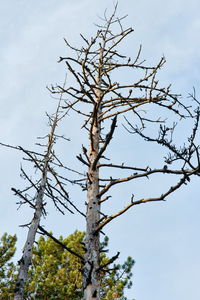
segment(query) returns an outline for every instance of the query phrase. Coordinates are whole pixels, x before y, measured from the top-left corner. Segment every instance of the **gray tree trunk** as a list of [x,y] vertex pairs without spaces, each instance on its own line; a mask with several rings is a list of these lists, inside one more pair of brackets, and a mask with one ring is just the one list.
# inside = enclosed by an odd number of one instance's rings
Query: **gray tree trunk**
[[85,277],[86,281],[84,284],[85,288],[84,295],[84,300],[95,300],[99,299],[100,283],[98,271],[99,265],[100,250],[99,233],[95,233],[97,224],[99,220],[100,216],[100,206],[98,197],[99,191],[99,176],[97,166],[93,171],[92,167],[98,152],[99,136],[99,128],[95,125],[92,130],[93,136],[93,142],[94,140],[93,148],[90,149],[90,158],[91,164],[90,168],[88,172],[88,181],[87,208],[87,212],[86,219],[87,217],[86,236],[86,248],[87,250],[85,258],[86,263],[85,264]]
[[87,201],[86,224],[86,236],[85,240],[86,252],[85,257],[84,276],[84,280],[83,284],[84,288],[84,300],[100,300],[100,278],[99,274],[100,260],[100,240],[99,231],[96,230],[100,219],[100,212],[99,189],[99,170],[98,165],[99,143],[101,128],[101,124],[99,116],[101,112],[101,89],[100,91],[101,83],[102,53],[101,51],[99,62],[98,76],[97,80],[99,88],[95,90],[97,96],[93,111],[93,117],[91,122],[91,126],[89,139],[90,143],[89,156],[89,161],[87,191]]
[[35,239],[36,233],[37,232],[41,217],[42,213],[42,205],[44,192],[45,184],[45,178],[43,178],[44,183],[41,183],[37,196],[36,201],[36,207],[33,219],[32,219],[27,238],[23,251],[23,253],[22,257],[19,262],[20,266],[20,267],[16,284],[14,294],[14,300],[23,300],[24,298],[24,287],[27,279],[28,271],[30,264],[31,264],[32,250]]
[[14,293],[14,300],[24,300],[24,289],[28,274],[29,267],[31,264],[32,255],[32,251],[33,245],[35,241],[35,238],[40,222],[42,216],[43,202],[44,195],[47,182],[48,164],[51,158],[51,153],[54,142],[54,134],[58,119],[58,113],[60,105],[60,101],[56,113],[53,123],[51,127],[51,131],[48,137],[47,151],[44,157],[44,163],[42,171],[41,181],[37,190],[35,198],[35,207],[34,205],[35,210],[34,215],[29,227],[27,238],[23,251],[23,253],[19,263],[20,266],[16,283]]

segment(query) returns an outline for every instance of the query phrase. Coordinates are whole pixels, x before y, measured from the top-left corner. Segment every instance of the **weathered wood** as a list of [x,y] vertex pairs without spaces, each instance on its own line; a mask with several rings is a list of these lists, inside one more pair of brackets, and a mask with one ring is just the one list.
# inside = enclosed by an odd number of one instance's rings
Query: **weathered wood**
[[32,249],[35,241],[35,237],[40,224],[40,221],[42,216],[43,204],[43,200],[47,183],[48,165],[51,158],[52,153],[52,149],[54,142],[54,138],[55,130],[58,120],[58,114],[60,103],[57,108],[56,115],[52,124],[50,133],[48,137],[48,141],[46,154],[44,156],[44,162],[43,166],[42,171],[41,181],[37,190],[35,198],[35,210],[34,215],[30,224],[26,241],[23,249],[23,253],[21,258],[19,262],[19,270],[14,291],[14,300],[24,300],[24,287],[27,279],[29,267],[31,265],[32,253]]

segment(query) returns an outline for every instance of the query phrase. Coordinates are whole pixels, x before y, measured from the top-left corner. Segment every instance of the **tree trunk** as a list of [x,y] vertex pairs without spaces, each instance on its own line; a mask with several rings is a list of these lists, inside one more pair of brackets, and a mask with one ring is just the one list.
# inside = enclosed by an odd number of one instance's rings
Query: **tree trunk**
[[51,158],[51,154],[52,148],[54,144],[54,136],[55,130],[58,120],[58,114],[60,105],[60,101],[57,108],[56,114],[51,127],[51,131],[48,137],[47,151],[44,157],[44,165],[43,167],[41,181],[37,190],[35,198],[35,210],[34,215],[29,227],[27,239],[23,250],[23,254],[19,262],[20,266],[16,283],[14,293],[14,300],[24,300],[24,287],[27,280],[29,267],[31,265],[32,253],[32,249],[35,241],[35,237],[40,224],[41,216],[42,218],[43,200],[46,186],[47,182],[48,164]]
[[100,248],[99,233],[96,232],[96,227],[98,223],[100,216],[100,206],[98,197],[99,191],[99,171],[97,167],[94,163],[99,151],[99,133],[100,129],[97,121],[96,124],[93,124],[91,132],[92,134],[92,139],[90,147],[90,153],[89,157],[90,161],[90,166],[88,172],[88,191],[87,196],[86,231],[86,238],[85,243],[86,249],[84,273],[84,300],[98,300],[100,296],[100,281],[98,269],[99,269],[100,252]]
[[44,193],[45,184],[41,184],[40,188],[37,195],[36,202],[36,207],[35,211],[34,216],[30,225],[26,242],[23,250],[23,254],[22,257],[19,262],[20,267],[17,280],[16,282],[14,294],[14,300],[23,300],[24,298],[24,288],[27,278],[28,270],[31,263],[33,245],[35,241],[36,232],[37,232],[41,217],[42,213],[42,201]]

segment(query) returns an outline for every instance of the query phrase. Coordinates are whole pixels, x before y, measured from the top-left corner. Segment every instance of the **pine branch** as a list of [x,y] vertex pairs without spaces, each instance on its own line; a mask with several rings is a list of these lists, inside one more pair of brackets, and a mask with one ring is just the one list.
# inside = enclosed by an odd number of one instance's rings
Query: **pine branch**
[[100,271],[104,269],[116,260],[117,260],[120,254],[120,252],[117,252],[117,254],[108,260],[108,262],[100,266],[97,271],[99,272]]

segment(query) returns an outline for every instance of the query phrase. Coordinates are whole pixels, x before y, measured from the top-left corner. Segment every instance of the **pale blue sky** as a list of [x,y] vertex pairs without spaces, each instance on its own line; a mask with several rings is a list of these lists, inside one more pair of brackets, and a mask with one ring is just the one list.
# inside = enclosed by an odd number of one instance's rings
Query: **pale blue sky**
[[[65,72],[64,64],[57,64],[58,57],[66,54],[66,48],[63,41],[63,37],[76,44],[80,43],[79,32],[89,36],[95,31],[94,24],[107,8],[111,9],[114,1],[74,0],[44,1],[8,0],[0,4],[0,60],[1,64],[0,79],[1,84],[0,103],[0,118],[1,136],[0,141],[26,147],[34,147],[36,136],[44,135],[47,131],[45,111],[53,112],[54,103],[45,87],[49,84],[63,81]],[[194,179],[190,185],[182,189],[171,197],[164,203],[154,203],[136,207],[107,227],[106,232],[110,238],[110,255],[121,252],[121,263],[129,254],[137,261],[133,270],[133,288],[127,292],[128,299],[145,300],[177,300],[200,299],[199,279],[200,275],[200,249],[199,232],[200,224],[199,181]],[[156,0],[148,1],[119,0],[119,15],[129,14],[124,24],[134,27],[135,31],[125,47],[129,53],[134,55],[139,45],[143,45],[143,57],[150,63],[156,63],[164,53],[167,61],[166,65],[160,76],[163,83],[173,83],[173,90],[186,97],[194,85],[199,92],[200,78],[200,12],[200,4],[198,0],[185,1],[177,0],[160,1]],[[1,236],[5,231],[11,234],[18,233],[18,251],[16,259],[20,258],[21,252],[25,239],[26,229],[19,228],[20,224],[28,223],[33,213],[27,206],[18,211],[15,203],[18,199],[13,196],[10,187],[22,187],[24,183],[20,178],[19,173],[21,159],[21,155],[11,150],[0,148],[0,157],[2,173],[0,199],[1,203],[0,222]],[[80,219],[67,214],[64,218],[50,206],[50,212],[44,224],[46,229],[53,231],[56,236],[70,234],[76,229],[84,230],[84,222]],[[70,157],[70,152],[79,151],[74,140],[81,139],[79,128],[71,132],[70,128],[74,128],[78,120],[69,118],[64,129],[66,135],[72,139],[72,143],[66,151],[66,155]],[[122,197],[127,197],[128,202],[133,190],[126,188],[114,194],[118,206]],[[153,184],[152,189],[140,184],[137,188],[152,193],[162,188],[162,180]],[[71,196],[75,204],[80,194],[73,191]],[[118,155],[124,150],[122,145],[115,154]],[[144,149],[139,148],[138,152],[144,153]],[[137,150],[130,142],[130,148]]]

